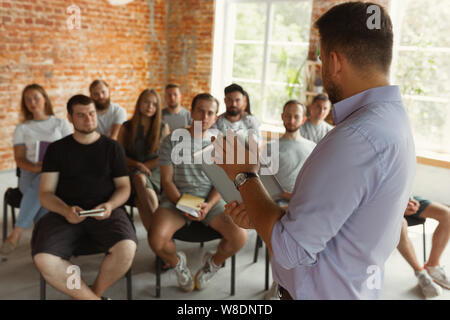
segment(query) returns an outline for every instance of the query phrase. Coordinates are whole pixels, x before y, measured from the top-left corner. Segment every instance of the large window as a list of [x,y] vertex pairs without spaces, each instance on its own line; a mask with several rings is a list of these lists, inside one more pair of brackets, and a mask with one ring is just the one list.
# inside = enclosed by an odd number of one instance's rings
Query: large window
[[266,127],[281,125],[280,117],[282,106],[286,101],[292,98],[300,99],[302,84],[297,77],[307,57],[311,22],[312,0],[225,0],[217,1],[214,58],[212,85],[212,92],[222,99],[224,87],[234,82],[243,86],[250,96],[252,111]]
[[426,156],[450,161],[450,18],[450,1],[420,0],[397,0],[392,2],[392,12],[395,28],[395,56],[392,71],[392,81],[400,86],[407,111],[412,125],[415,142],[418,155]]

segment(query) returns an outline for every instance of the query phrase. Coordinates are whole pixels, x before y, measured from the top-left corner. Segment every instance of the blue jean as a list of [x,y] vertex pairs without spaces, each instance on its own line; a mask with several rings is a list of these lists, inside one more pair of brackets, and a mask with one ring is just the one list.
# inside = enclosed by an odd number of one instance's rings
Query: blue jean
[[20,209],[17,221],[16,222],[16,226],[25,229],[31,228],[33,222],[35,223],[43,216],[48,212],[45,208],[41,207],[38,193],[39,189],[41,174],[39,173],[35,173],[25,170],[21,169],[21,174],[19,180],[19,188],[23,195],[20,206]]

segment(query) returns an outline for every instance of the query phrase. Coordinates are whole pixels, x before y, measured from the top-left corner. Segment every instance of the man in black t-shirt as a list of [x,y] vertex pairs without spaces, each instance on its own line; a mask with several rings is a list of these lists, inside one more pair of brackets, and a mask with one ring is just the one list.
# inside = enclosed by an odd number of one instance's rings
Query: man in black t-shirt
[[[97,115],[94,103],[88,96],[76,95],[69,100],[67,106],[69,121],[74,125],[74,133],[49,145],[44,158],[39,195],[42,206],[49,210],[49,214],[39,220],[33,232],[32,241],[32,254],[34,262],[46,281],[56,289],[76,299],[100,299],[104,291],[124,275],[129,269],[135,254],[137,241],[135,230],[122,206],[128,199],[130,192],[130,185],[123,150],[117,142],[96,132],[97,122]],[[99,273],[93,285],[89,287],[74,272],[69,259],[82,245],[92,251],[107,253],[100,267]],[[79,211],[104,208],[102,216],[88,217],[79,215]]]

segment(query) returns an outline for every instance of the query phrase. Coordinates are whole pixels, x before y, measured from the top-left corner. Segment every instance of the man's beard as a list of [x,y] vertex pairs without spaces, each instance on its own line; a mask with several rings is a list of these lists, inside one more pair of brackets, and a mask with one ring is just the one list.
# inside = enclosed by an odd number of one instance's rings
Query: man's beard
[[292,129],[288,127],[284,128],[286,129],[286,132],[291,133],[293,133],[299,130],[300,128],[300,126],[295,127],[294,129]]
[[108,98],[104,103],[100,103],[100,102],[94,100],[95,105],[96,109],[101,111],[105,110],[109,107],[110,103],[110,98]]
[[236,116],[241,114],[242,112],[239,108],[235,108],[231,109],[231,108],[226,110],[226,114],[230,116]]
[[329,73],[326,71],[324,75],[323,84],[325,90],[332,105],[342,100],[342,95],[341,93],[342,91],[339,86],[334,83],[330,78]]
[[81,130],[74,127],[74,130],[79,133],[86,135],[93,133],[95,131],[96,131],[97,128],[95,128],[91,130],[87,131],[89,130]]

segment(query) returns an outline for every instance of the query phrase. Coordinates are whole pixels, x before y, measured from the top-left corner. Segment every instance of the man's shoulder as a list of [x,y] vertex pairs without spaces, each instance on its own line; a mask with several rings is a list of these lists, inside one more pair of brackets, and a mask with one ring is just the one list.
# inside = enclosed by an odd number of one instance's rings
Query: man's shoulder
[[49,145],[49,149],[51,146],[51,149],[55,150],[65,148],[68,146],[72,145],[74,143],[73,134],[70,134],[60,139],[53,142]]

